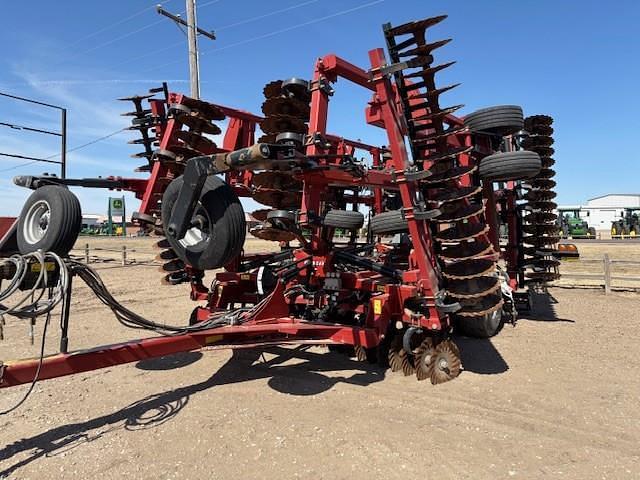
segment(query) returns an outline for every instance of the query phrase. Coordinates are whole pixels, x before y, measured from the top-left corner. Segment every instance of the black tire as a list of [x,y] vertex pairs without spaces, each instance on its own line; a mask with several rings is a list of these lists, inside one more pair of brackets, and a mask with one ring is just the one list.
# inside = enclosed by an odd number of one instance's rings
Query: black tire
[[[216,269],[223,266],[239,254],[243,247],[246,233],[246,223],[243,209],[237,196],[231,187],[221,179],[215,176],[209,176],[205,182],[196,211],[194,216],[200,215],[204,222],[204,227],[198,231],[206,233],[208,237],[201,241],[187,241],[187,237],[179,240],[168,235],[167,240],[180,259],[184,262],[200,270]],[[171,182],[164,193],[162,203],[162,214],[163,224],[168,224],[176,200],[183,183],[183,177],[179,176]]]
[[346,229],[351,230],[356,230],[362,228],[364,221],[364,215],[360,212],[356,211],[338,210],[331,210],[325,215],[323,223],[326,226]]
[[47,185],[36,189],[28,198],[23,207],[18,221],[17,232],[17,245],[21,254],[31,253],[37,250],[50,251],[62,256],[66,256],[72,248],[82,228],[82,216],[80,204],[78,198],[64,186]]
[[489,338],[495,336],[504,327],[504,321],[501,308],[494,312],[478,317],[462,317],[460,316],[454,317],[454,323],[456,331],[461,334],[469,337],[480,338]]
[[371,231],[375,234],[389,234],[404,233],[408,232],[408,224],[406,219],[404,218],[401,210],[396,210],[392,211],[384,212],[374,216],[371,218],[370,227]]
[[588,230],[589,235],[595,239],[596,235],[596,229],[593,227],[589,227]]
[[541,171],[541,160],[538,154],[534,152],[523,150],[510,152],[501,152],[490,155],[481,159],[479,169],[479,175],[481,179],[489,181],[507,181],[527,179],[535,177]]
[[480,109],[468,115],[464,118],[464,123],[472,132],[489,133],[503,136],[513,134],[523,129],[524,125],[524,120],[522,107],[514,105],[504,105]]

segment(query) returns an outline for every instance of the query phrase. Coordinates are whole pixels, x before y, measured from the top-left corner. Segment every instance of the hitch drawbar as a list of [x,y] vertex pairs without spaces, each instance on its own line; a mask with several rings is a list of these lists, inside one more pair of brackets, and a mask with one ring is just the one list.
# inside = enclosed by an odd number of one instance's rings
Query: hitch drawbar
[[262,169],[277,170],[287,170],[300,165],[305,159],[291,145],[258,143],[253,146],[226,153],[195,157],[188,160],[183,173],[183,184],[174,207],[169,223],[166,228],[166,234],[174,238],[181,239],[191,226],[191,220],[202,191],[205,181],[208,176],[226,172],[232,170],[258,170]]

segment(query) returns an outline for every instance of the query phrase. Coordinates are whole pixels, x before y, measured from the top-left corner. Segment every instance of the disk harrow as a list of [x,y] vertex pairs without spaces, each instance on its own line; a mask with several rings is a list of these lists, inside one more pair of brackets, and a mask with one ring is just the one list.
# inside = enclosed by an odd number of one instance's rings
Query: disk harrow
[[[185,165],[188,160],[197,156],[211,154],[217,150],[216,143],[205,135],[220,135],[221,129],[213,122],[226,119],[224,113],[215,105],[183,95],[169,94],[166,83],[162,87],[151,89],[149,94],[123,98],[119,100],[133,102],[135,109],[122,115],[133,116],[130,129],[139,132],[140,137],[127,143],[144,145],[145,151],[131,155],[135,158],[147,158],[148,164],[136,168],[140,172],[152,172],[150,183],[144,194],[138,196],[144,201],[141,210],[134,213],[134,217],[140,224],[142,228],[152,229],[155,234],[162,237],[164,233],[161,217],[161,200],[163,192],[172,180],[182,174]],[[162,282],[167,285],[174,285],[202,277],[201,273],[191,269],[181,260],[165,238],[161,238],[155,245],[160,250],[155,260],[163,263],[159,270],[164,274]],[[206,219],[202,216],[200,224],[194,226],[185,242],[201,240],[207,233]],[[149,104],[147,109],[143,104],[146,100]],[[163,98],[157,98],[157,94],[162,94]]]
[[533,247],[525,248],[526,259],[525,264],[529,271],[525,272],[526,282],[531,284],[535,287],[544,287],[550,282],[560,278],[559,269],[560,262],[556,257],[560,231],[557,222],[557,215],[552,211],[558,207],[553,200],[556,194],[553,190],[557,183],[552,179],[555,175],[555,171],[550,168],[556,161],[551,157],[554,153],[553,144],[553,119],[546,115],[536,115],[525,118],[524,130],[529,134],[522,141],[522,147],[540,154],[542,169],[530,182],[523,185],[526,190],[525,197],[526,203],[524,207],[525,212],[523,230],[526,235],[522,238],[524,243]]
[[443,286],[452,300],[462,307],[455,315],[468,318],[488,315],[502,306],[502,299],[495,293],[500,285],[495,273],[495,253],[486,236],[489,228],[484,217],[485,210],[480,181],[473,174],[475,167],[470,161],[471,146],[466,145],[462,136],[467,131],[464,126],[451,120],[449,116],[463,106],[441,107],[441,95],[458,85],[436,88],[435,74],[454,64],[453,62],[433,65],[435,50],[449,43],[451,39],[427,42],[427,29],[444,20],[447,16],[440,16],[395,27],[385,26],[385,33],[389,54],[393,63],[405,67],[396,69],[394,74],[398,91],[402,103],[415,169],[430,172],[420,190],[423,200],[435,213],[431,227],[435,241],[435,247],[444,279]]
[[[310,95],[308,81],[297,78],[269,82],[263,89],[265,100],[262,105],[264,119],[259,123],[264,135],[257,140],[260,142],[290,145],[301,153],[304,149],[310,112]],[[291,172],[265,171],[252,175],[253,192],[252,197],[255,201],[274,208],[273,212],[280,210],[292,211],[298,209],[302,199],[302,182],[292,176]],[[296,235],[283,227],[282,221],[268,215],[260,211],[254,212],[253,217],[262,222],[249,231],[253,236],[268,241],[288,242],[295,239]]]
[[[295,78],[273,81],[264,86],[263,116],[169,92],[166,85],[145,95],[125,99],[134,103],[131,128],[141,136],[129,142],[145,149],[133,155],[148,161],[137,170],[149,172],[149,179],[55,179],[61,185],[99,186],[135,192],[142,204],[133,219],[160,237],[156,246],[165,284],[191,283],[191,299],[199,302],[185,326],[149,321],[117,303],[91,269],[70,260],[60,267],[80,276],[124,325],[164,334],[160,336],[50,357],[42,361],[0,367],[0,387],[26,383],[38,373],[42,379],[201,348],[253,348],[279,344],[322,345],[437,385],[457,377],[462,369],[461,356],[451,333],[486,338],[497,334],[505,321],[515,322],[518,288],[544,285],[557,277],[555,203],[551,117],[523,117],[521,107],[509,105],[479,110],[459,119],[456,114],[462,105],[444,106],[443,96],[458,85],[437,86],[435,75],[454,64],[434,62],[436,51],[451,41],[428,38],[431,28],[447,18],[440,16],[400,25],[383,27],[388,56],[382,47],[369,51],[370,66],[365,70],[333,54],[317,60],[310,81]],[[327,132],[332,85],[341,78],[372,92],[372,99],[363,107],[367,123],[386,132],[386,146],[376,146]],[[255,237],[281,243],[278,251],[251,253],[243,251],[247,227],[240,197],[250,198],[266,206],[253,212],[250,231]],[[21,178],[25,186],[51,185],[52,178]],[[220,148],[211,136],[223,133],[216,122],[227,119]],[[209,288],[202,283],[208,269],[214,278]],[[506,227],[508,242],[500,244],[501,227]],[[264,134],[255,142],[256,126]]]

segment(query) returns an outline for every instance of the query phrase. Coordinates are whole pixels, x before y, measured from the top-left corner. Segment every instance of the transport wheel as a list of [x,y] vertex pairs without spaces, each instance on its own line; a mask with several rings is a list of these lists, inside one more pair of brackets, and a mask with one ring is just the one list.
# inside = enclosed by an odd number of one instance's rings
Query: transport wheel
[[33,252],[39,249],[56,253],[63,256],[67,255],[75,243],[82,226],[82,217],[80,204],[76,196],[65,187],[61,186],[48,185],[37,189],[27,199],[19,217],[17,231],[17,242],[20,253],[25,254]]
[[590,227],[588,230],[588,234],[595,239],[596,235],[596,231],[594,227]]
[[364,215],[360,212],[356,211],[336,210],[330,210],[326,215],[323,222],[325,226],[341,228],[353,230],[362,228],[364,221]]
[[[244,243],[246,232],[246,226],[243,208],[237,196],[230,186],[216,176],[209,176],[205,183],[192,219],[192,226],[186,233],[184,238],[178,239],[167,236],[167,240],[179,258],[184,262],[200,270],[214,269],[223,266],[240,253]],[[168,223],[184,179],[180,176],[171,182],[164,193],[162,203],[162,217],[164,225]]]
[[463,335],[476,338],[489,338],[496,335],[502,328],[504,324],[502,316],[502,309],[498,309],[490,313],[477,317],[455,317],[454,320],[457,331]]
[[505,105],[491,107],[478,110],[468,115],[464,119],[464,124],[473,132],[491,133],[502,136],[513,134],[523,129],[524,125],[524,120],[522,107],[513,105]]
[[524,150],[519,151],[495,153],[481,159],[479,169],[479,174],[481,179],[489,181],[506,181],[526,179],[534,177],[540,172],[541,166],[541,161],[538,153]]
[[374,216],[371,219],[370,225],[371,231],[375,234],[387,234],[404,233],[408,232],[408,224],[406,220],[403,216],[401,210],[393,210],[395,211],[384,212]]

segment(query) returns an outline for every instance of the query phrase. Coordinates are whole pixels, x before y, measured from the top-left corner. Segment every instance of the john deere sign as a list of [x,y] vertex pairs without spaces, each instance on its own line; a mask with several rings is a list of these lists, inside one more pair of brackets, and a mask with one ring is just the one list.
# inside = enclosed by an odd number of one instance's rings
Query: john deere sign
[[124,198],[110,198],[111,206],[111,214],[114,216],[124,216]]
[[[125,202],[124,197],[109,197],[108,220],[108,235],[119,235],[126,236]],[[118,217],[121,219],[114,225],[113,217]]]

